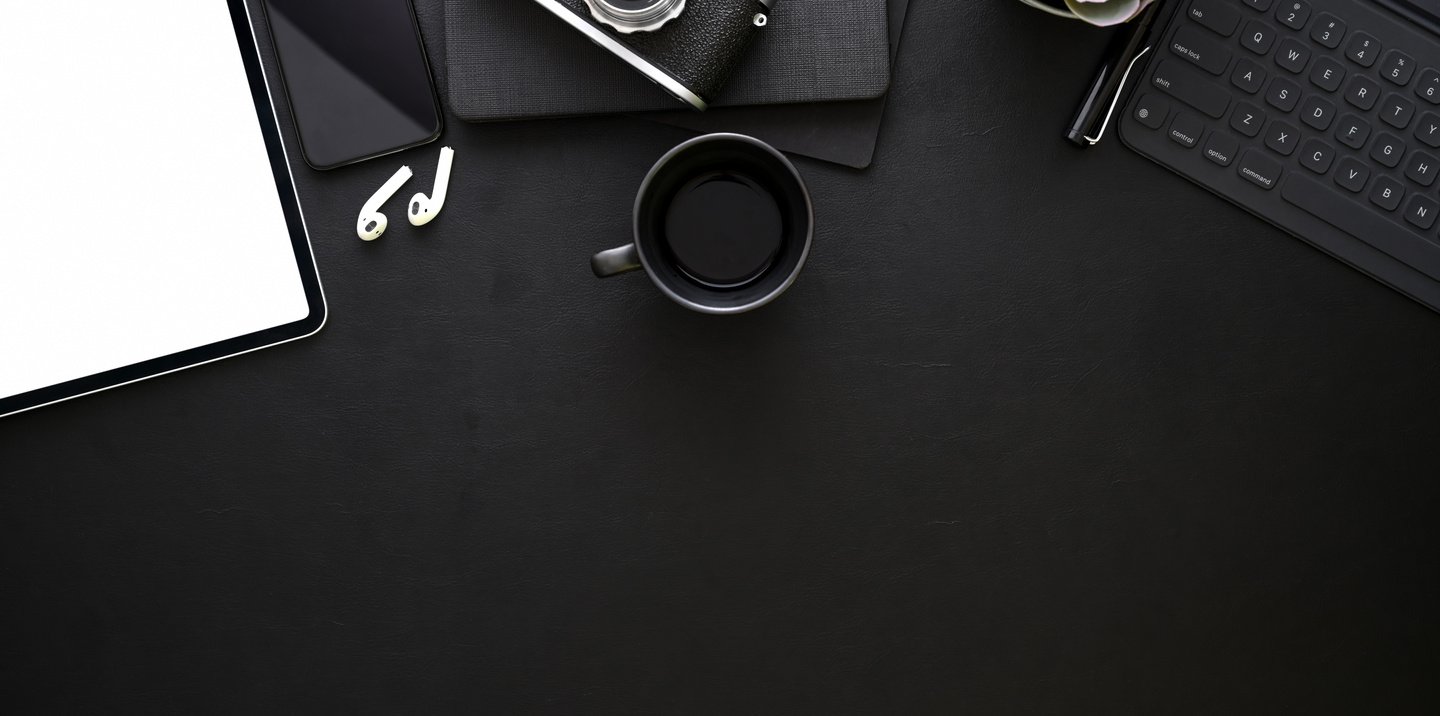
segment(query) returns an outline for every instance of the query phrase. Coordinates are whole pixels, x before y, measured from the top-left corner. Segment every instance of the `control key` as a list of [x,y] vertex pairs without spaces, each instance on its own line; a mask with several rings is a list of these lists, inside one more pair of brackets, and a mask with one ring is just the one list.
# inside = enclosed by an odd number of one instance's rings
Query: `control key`
[[1190,105],[1213,119],[1221,119],[1229,105],[1228,93],[1196,72],[1181,65],[1176,61],[1167,59],[1159,63],[1152,77],[1153,86]]
[[1195,146],[1204,130],[1203,124],[1192,116],[1182,114],[1177,116],[1173,122],[1169,131],[1169,138],[1187,148],[1191,148]]

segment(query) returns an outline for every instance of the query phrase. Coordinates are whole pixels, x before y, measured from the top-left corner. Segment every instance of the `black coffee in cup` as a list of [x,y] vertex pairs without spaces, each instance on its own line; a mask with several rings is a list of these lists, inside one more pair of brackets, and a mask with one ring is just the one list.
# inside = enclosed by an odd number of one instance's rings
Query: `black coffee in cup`
[[755,138],[734,134],[717,134],[698,137],[676,147],[658,161],[641,186],[634,209],[634,243],[594,255],[591,264],[596,276],[605,277],[643,268],[655,284],[672,300],[696,311],[721,314],[740,313],[769,303],[792,286],[806,261],[813,237],[813,210],[808,192],[796,168],[778,151]]
[[733,171],[716,171],[694,178],[681,187],[670,201],[666,215],[662,239],[666,251],[686,278],[711,288],[724,289],[740,287],[759,277],[772,266],[784,240],[783,218],[774,196],[755,178]]

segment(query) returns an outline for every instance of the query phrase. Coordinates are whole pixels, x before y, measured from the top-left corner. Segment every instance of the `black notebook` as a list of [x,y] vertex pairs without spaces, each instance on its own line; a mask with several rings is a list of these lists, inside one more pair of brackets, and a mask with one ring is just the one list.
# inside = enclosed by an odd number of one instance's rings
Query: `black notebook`
[[[719,108],[704,112],[684,111],[652,112],[634,115],[645,119],[688,129],[698,133],[717,132],[736,132],[760,139],[783,151],[862,169],[869,167],[874,158],[887,102],[886,97],[867,100],[787,105],[771,105]],[[895,70],[910,0],[888,0],[891,68]]]
[[[631,68],[594,44],[530,0],[446,0],[445,14],[448,97],[453,113],[467,122],[673,109],[683,105]],[[889,86],[890,64],[886,0],[790,0],[779,3],[770,24],[760,35],[713,106],[731,106],[870,99],[882,95]]]

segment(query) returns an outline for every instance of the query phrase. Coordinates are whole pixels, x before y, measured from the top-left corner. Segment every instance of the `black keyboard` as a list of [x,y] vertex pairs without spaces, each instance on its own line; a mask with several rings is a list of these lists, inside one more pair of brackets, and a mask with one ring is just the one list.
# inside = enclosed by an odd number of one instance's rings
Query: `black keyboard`
[[1170,0],[1178,5],[1166,26],[1155,35],[1146,68],[1136,83],[1121,120],[1121,136],[1130,147],[1440,312],[1440,92],[1440,37],[1373,0]]

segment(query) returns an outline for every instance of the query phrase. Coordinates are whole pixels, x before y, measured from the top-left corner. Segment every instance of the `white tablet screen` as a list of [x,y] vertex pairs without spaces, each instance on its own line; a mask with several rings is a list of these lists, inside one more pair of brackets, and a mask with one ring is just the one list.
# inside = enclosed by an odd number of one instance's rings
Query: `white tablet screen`
[[0,208],[0,399],[305,319],[309,307],[226,0],[150,0],[131,4],[106,0],[6,3],[0,33]]

